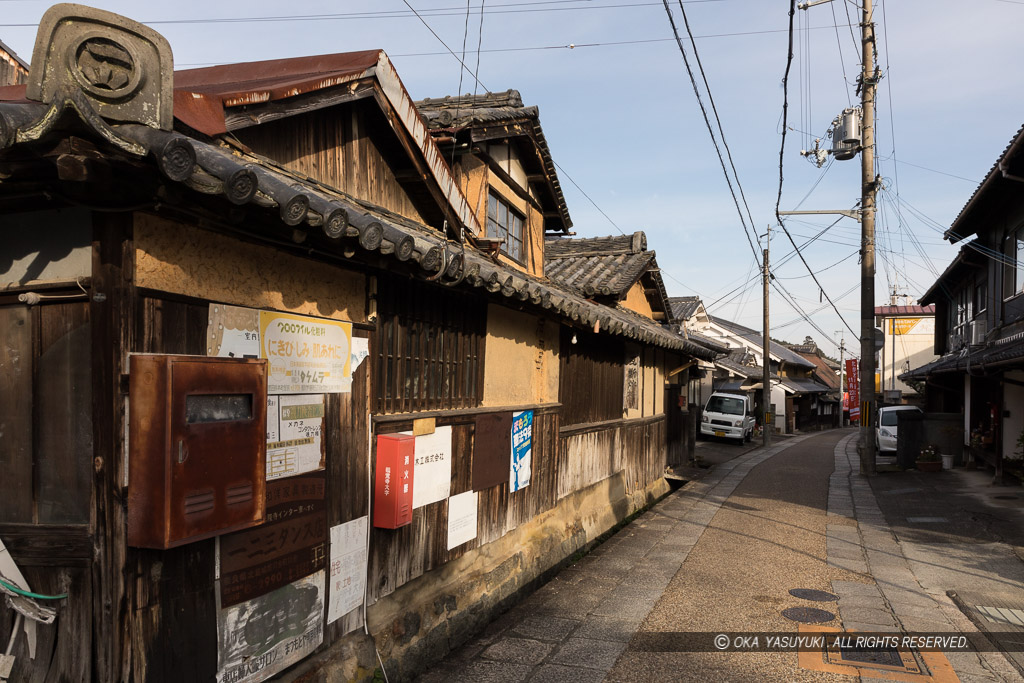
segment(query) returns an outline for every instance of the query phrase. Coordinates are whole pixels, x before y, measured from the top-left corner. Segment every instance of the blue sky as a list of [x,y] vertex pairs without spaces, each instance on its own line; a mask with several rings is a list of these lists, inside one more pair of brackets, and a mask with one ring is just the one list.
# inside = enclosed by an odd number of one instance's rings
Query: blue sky
[[[561,181],[578,236],[596,236],[644,230],[661,266],[670,296],[700,294],[713,314],[761,329],[761,290],[753,258],[660,0],[485,0],[481,32],[481,0],[471,0],[467,33],[465,0],[409,0],[435,32],[458,54],[466,37],[466,64],[475,69],[478,37],[481,45],[478,79],[491,91],[519,89],[526,103],[539,106],[545,135],[562,172]],[[878,167],[886,188],[879,201],[877,298],[882,304],[894,285],[915,302],[957,252],[940,238],[1022,123],[1019,35],[1024,3],[1007,0],[877,2],[879,62],[886,76],[879,88],[877,134]],[[709,0],[684,4],[746,199],[759,235],[771,225],[773,274],[815,324],[809,324],[773,290],[771,302],[773,337],[799,342],[808,334],[833,355],[842,329],[849,349],[857,344],[796,257],[782,263],[793,248],[774,222],[789,4],[783,0]],[[461,66],[401,0],[322,2],[295,0],[289,3],[230,0],[179,3],[97,2],[93,5],[148,23],[170,39],[177,68],[377,48],[388,51],[413,98],[453,94],[459,90]],[[855,97],[852,82],[858,72],[859,48],[853,35],[861,12],[851,0],[835,0],[800,13],[790,82],[782,209],[851,209],[859,198],[860,157],[819,169],[799,155]],[[859,225],[845,217],[803,252],[850,328],[859,333]],[[27,60],[31,55],[35,26],[50,3],[33,0],[1,0],[0,38]],[[788,218],[787,227],[799,245],[836,220],[829,215]],[[473,78],[463,72],[462,92],[474,90]],[[673,0],[674,18],[682,31],[680,6]]]

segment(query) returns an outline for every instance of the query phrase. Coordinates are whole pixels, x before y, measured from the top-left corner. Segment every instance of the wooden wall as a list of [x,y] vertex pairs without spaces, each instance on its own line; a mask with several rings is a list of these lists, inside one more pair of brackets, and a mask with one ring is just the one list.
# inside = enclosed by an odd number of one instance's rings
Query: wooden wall
[[287,168],[299,172],[358,198],[390,210],[412,220],[426,222],[410,198],[396,179],[394,171],[388,162],[389,151],[378,146],[379,142],[394,136],[393,132],[378,134],[387,125],[379,111],[375,113],[366,104],[367,100],[344,107],[315,112],[236,131],[235,135],[258,154],[273,159]]
[[[129,549],[127,568],[131,616],[132,672],[136,681],[210,680],[217,667],[217,612],[214,577],[215,541],[210,539],[167,550]],[[355,371],[351,393],[326,395],[324,437],[328,482],[326,495],[329,527],[366,515],[368,500],[366,471],[368,360]],[[209,303],[181,298],[167,298],[154,294],[139,296],[137,318],[138,352],[205,355]],[[326,628],[322,649],[362,624],[361,610],[356,610]],[[354,329],[353,336],[368,337],[366,329]]]
[[[560,379],[559,394],[563,405],[562,420],[563,425],[585,424],[623,418],[623,387],[625,351],[624,343],[619,338],[562,327],[560,345]],[[575,335],[576,343],[571,342]]]
[[[45,680],[88,681],[92,676],[86,663],[90,661],[92,613],[91,543],[89,533],[93,452],[93,416],[90,389],[92,367],[90,309],[84,295],[81,300],[53,301],[29,307],[16,303],[15,295],[0,297],[0,469],[0,536],[33,591],[49,595],[69,594],[65,600],[43,602],[59,611],[54,625],[36,625],[37,647],[34,660],[29,659],[23,636],[19,635],[12,653],[16,658],[11,680],[41,682]],[[0,648],[6,649],[16,615],[7,606],[0,608]],[[73,289],[48,292],[74,296]]]
[[[520,524],[553,507],[557,502],[558,438],[559,417],[557,407],[534,409],[532,471],[530,486],[510,494],[508,482],[478,492],[478,538],[447,551],[447,501],[435,502],[414,510],[412,524],[396,530],[373,529],[371,535],[368,604],[391,593],[397,588],[424,573],[462,556],[467,552],[500,538]],[[472,490],[472,458],[476,415],[496,411],[478,409],[446,413],[436,419],[436,426],[452,425],[452,467],[451,496]],[[380,417],[375,430],[378,435],[412,430],[412,416]]]

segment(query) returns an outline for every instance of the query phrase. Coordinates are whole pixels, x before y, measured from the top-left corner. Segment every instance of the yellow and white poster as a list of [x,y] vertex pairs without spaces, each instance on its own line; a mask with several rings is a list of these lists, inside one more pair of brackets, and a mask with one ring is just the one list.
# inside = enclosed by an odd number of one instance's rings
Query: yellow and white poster
[[269,365],[268,394],[300,394],[349,392],[351,388],[351,369],[352,325],[348,323],[283,313],[260,311],[259,322],[260,357],[267,359]]

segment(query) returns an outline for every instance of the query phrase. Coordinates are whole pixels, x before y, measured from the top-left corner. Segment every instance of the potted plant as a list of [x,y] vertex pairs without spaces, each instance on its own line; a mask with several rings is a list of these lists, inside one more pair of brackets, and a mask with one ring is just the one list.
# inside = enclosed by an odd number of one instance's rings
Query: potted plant
[[942,462],[938,447],[932,444],[922,446],[915,464],[918,470],[924,472],[937,472],[942,470]]

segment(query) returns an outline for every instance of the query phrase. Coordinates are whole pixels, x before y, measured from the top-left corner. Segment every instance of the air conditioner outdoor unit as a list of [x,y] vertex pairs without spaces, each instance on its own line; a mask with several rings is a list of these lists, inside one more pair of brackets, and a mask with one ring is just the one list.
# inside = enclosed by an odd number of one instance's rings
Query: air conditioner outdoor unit
[[986,322],[983,318],[978,320],[975,320],[970,323],[970,343],[973,345],[979,345],[984,343],[987,332],[987,327]]

